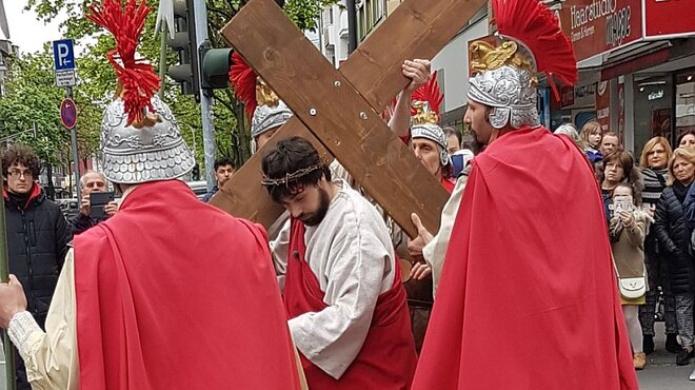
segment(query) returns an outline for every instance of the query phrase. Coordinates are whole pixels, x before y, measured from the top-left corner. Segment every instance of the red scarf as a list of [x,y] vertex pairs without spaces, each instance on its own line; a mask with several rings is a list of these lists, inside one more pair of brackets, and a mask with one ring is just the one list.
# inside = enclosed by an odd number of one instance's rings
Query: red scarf
[[553,136],[546,128],[526,128],[503,135],[474,160],[453,230],[438,292],[413,387],[418,390],[535,389],[585,390],[590,389],[637,389],[637,384],[630,347],[619,302],[601,196],[587,161],[568,138]]
[[[393,289],[381,294],[378,298],[369,332],[360,352],[347,370],[339,380],[335,380],[302,355],[301,357],[309,388],[313,390],[378,390],[387,389],[392,390],[409,389],[417,360],[410,322],[405,292],[400,282],[400,272],[397,268]],[[308,312],[319,312],[328,306],[323,301],[324,293],[320,288],[319,282],[305,259],[306,251],[304,240],[305,225],[299,220],[293,220],[292,224],[288,263],[285,284],[284,301],[290,319]]]
[[295,357],[265,235],[261,229],[243,220],[233,218],[198,200],[184,182],[172,180],[140,185],[127,197],[116,215],[75,238],[75,284],[77,299],[77,329],[81,388],[90,390],[235,389],[299,389]]

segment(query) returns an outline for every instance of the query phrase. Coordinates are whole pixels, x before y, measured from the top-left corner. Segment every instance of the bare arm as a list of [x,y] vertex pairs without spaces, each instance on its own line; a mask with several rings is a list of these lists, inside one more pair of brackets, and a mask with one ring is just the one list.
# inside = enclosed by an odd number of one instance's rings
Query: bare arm
[[411,98],[414,91],[429,80],[431,71],[431,65],[429,60],[416,59],[412,61],[406,60],[402,66],[403,75],[411,80],[407,87],[399,94],[394,113],[389,123],[389,127],[399,137],[404,138],[409,135],[410,123],[410,114]]

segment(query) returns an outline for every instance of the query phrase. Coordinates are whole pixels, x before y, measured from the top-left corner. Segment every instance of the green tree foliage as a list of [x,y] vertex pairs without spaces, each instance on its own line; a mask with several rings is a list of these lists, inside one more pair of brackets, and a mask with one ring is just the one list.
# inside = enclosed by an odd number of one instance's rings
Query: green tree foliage
[[52,56],[45,52],[35,53],[13,61],[6,85],[5,94],[0,100],[0,118],[2,118],[0,130],[0,138],[9,139],[31,145],[42,159],[47,162],[53,164],[64,162],[67,157],[64,153],[65,145],[69,146],[70,138],[69,133],[63,129],[59,119],[59,104],[64,95],[64,91],[54,86]]
[[[67,16],[61,24],[65,37],[74,39],[83,48],[77,59],[78,85],[75,89],[75,98],[79,109],[78,132],[80,148],[84,153],[97,154],[100,123],[103,110],[112,98],[117,84],[115,75],[106,59],[106,53],[114,47],[113,38],[85,18],[88,5],[97,0],[25,0],[27,9],[36,12],[40,20],[48,22],[60,17]],[[241,164],[250,154],[250,136],[243,108],[230,89],[214,91],[214,102],[213,113],[218,154],[231,157]],[[202,138],[199,105],[192,97],[181,95],[178,84],[166,77],[164,100],[169,104],[177,119],[188,144],[195,145],[196,158],[203,167]],[[249,0],[207,0],[209,37],[214,47],[225,47],[226,45],[219,34],[220,30]],[[284,5],[284,9],[301,30],[314,30],[322,6],[334,3],[338,0],[290,0],[278,2]],[[145,58],[149,58],[155,69],[159,69],[160,38],[154,30],[158,0],[148,0],[149,5],[152,11],[147,21],[138,52]],[[50,50],[46,48],[42,54],[30,55],[26,60],[39,56],[45,60],[42,88],[51,91],[53,99],[51,103],[55,118],[62,91],[48,86],[54,85]],[[166,60],[168,65],[174,65],[177,60],[176,54],[169,52]],[[43,111],[40,117],[51,118]],[[64,146],[55,150],[67,150]],[[25,77],[18,73],[16,77]]]

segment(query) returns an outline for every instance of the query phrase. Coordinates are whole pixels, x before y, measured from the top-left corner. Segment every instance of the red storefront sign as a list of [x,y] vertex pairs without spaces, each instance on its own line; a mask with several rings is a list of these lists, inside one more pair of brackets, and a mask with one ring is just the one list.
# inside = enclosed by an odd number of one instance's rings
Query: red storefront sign
[[652,37],[653,36],[689,34],[695,34],[695,17],[693,17],[693,7],[695,4],[692,0],[645,0],[645,4],[646,10],[645,14],[646,20],[646,30],[645,35]]
[[[642,5],[640,0],[568,0],[563,4],[559,13],[562,29],[570,39],[574,47],[577,60],[583,60],[619,47],[642,38]],[[684,1],[682,0],[670,0],[674,1]]]

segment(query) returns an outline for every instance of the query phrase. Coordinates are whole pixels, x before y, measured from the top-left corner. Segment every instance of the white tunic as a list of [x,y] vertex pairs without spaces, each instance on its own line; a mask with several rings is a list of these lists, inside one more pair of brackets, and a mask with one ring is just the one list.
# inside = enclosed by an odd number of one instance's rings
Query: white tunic
[[[321,290],[325,293],[323,301],[329,306],[318,312],[308,312],[289,320],[290,331],[299,350],[313,363],[335,379],[340,378],[358,354],[367,336],[378,296],[393,286],[395,274],[395,258],[391,239],[382,217],[370,203],[341,179],[333,182],[341,187],[331,203],[324,219],[318,226],[307,226],[305,234],[306,260],[319,282]],[[271,243],[277,272],[282,285],[282,276],[286,270],[290,229],[289,222],[275,241]]]

